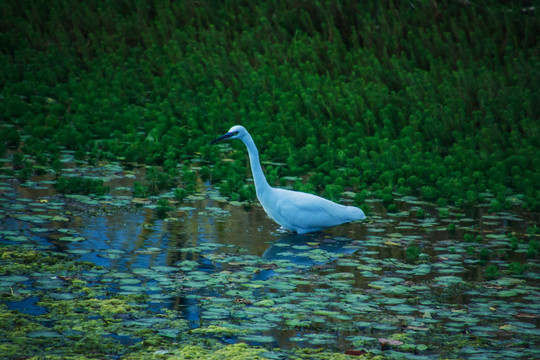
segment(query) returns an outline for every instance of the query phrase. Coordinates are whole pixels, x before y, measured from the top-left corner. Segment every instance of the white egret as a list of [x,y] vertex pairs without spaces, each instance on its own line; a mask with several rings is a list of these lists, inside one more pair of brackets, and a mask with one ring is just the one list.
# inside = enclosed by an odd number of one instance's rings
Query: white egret
[[271,187],[265,177],[259,159],[259,153],[251,136],[243,126],[235,125],[227,133],[211,142],[212,144],[229,139],[240,139],[247,148],[257,196],[265,211],[272,219],[284,228],[300,234],[318,231],[322,229],[365,218],[365,214],[360,208],[341,205],[315,195],[301,192]]

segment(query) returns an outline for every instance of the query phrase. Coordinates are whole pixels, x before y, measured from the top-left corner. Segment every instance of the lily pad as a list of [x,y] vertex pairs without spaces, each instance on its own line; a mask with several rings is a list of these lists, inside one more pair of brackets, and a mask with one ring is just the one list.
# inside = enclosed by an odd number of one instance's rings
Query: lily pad
[[68,242],[77,242],[84,241],[85,239],[84,237],[76,236],[66,236],[58,238],[59,241]]

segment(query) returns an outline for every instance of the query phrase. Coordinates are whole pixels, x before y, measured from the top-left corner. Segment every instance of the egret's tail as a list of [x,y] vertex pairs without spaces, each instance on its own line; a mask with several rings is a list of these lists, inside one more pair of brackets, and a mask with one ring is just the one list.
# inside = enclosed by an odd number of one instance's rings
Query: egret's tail
[[346,206],[348,215],[350,219],[349,221],[360,220],[365,219],[366,217],[364,212],[359,208],[352,206]]

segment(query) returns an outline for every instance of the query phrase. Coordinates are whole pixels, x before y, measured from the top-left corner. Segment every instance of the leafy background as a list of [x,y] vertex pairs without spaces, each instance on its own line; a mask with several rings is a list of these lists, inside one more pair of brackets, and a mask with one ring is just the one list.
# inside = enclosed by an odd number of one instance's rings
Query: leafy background
[[368,2],[346,1],[101,1],[8,1],[4,1],[0,24],[1,34],[0,153],[14,151],[14,174],[24,179],[46,167],[58,168],[58,150],[68,149],[89,162],[116,160],[162,166],[172,179],[178,176],[177,163],[187,164],[194,156],[203,159],[202,176],[222,185],[222,193],[244,200],[255,197],[245,179],[248,174],[243,150],[231,154],[236,164],[219,164],[220,150],[207,144],[234,124],[244,124],[252,134],[261,151],[270,181],[277,186],[279,177],[309,175],[294,185],[297,189],[319,193],[335,199],[345,190],[357,191],[356,202],[361,205],[366,197],[382,198],[388,206],[396,193],[422,196],[428,200],[465,206],[484,201],[483,193],[490,192],[490,208],[495,211],[511,206],[507,196],[516,194],[524,208],[537,211],[540,206],[539,124],[540,78],[538,9],[525,1],[386,1]]

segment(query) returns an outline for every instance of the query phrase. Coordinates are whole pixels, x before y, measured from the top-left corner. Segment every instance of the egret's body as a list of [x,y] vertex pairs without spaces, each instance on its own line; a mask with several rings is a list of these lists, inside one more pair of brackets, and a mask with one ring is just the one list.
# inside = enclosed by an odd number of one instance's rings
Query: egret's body
[[365,218],[364,212],[357,207],[341,205],[315,195],[301,192],[271,187],[266,180],[260,164],[258,151],[252,138],[244,127],[237,125],[231,128],[229,132],[211,142],[212,144],[227,139],[240,139],[246,146],[248,151],[252,173],[254,179],[257,197],[267,214],[276,222],[284,228],[302,234],[322,230],[322,229]]

